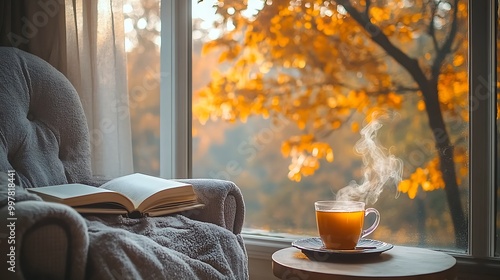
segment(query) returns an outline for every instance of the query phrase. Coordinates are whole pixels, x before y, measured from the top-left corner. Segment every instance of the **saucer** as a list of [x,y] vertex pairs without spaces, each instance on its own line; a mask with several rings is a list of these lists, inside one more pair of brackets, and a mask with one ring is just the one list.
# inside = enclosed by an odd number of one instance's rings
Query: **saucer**
[[376,240],[368,239],[360,239],[355,249],[347,250],[341,250],[329,249],[325,248],[320,238],[318,237],[313,237],[311,238],[307,238],[296,240],[292,242],[292,246],[302,250],[302,252],[308,256],[314,255],[315,257],[322,256],[356,256],[377,255],[385,251],[392,249],[394,246],[388,243]]

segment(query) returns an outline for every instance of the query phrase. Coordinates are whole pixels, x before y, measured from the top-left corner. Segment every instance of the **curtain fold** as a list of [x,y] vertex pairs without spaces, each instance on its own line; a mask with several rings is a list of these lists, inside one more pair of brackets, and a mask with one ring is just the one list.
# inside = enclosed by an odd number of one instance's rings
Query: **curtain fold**
[[92,167],[94,175],[110,178],[132,173],[133,169],[131,127],[128,101],[124,31],[123,0],[0,0],[0,37],[0,45],[17,47],[41,57],[65,74],[79,93],[87,119],[91,141]]
[[131,173],[133,172],[131,130],[128,99],[126,69],[126,56],[124,42],[124,31],[123,4],[121,0],[100,0],[82,1],[66,0],[66,24],[67,75],[79,93],[87,116],[92,148],[92,167],[95,175],[111,178]]

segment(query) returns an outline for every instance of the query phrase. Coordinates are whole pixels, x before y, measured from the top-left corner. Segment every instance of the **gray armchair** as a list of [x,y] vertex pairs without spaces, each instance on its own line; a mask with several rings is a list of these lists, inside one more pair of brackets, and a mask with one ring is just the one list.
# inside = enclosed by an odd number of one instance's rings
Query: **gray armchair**
[[[237,186],[230,182],[210,179],[189,179],[181,180],[192,184],[200,199],[206,206],[202,209],[164,217],[133,219],[117,216],[82,216],[73,209],[64,205],[42,201],[36,196],[25,191],[29,188],[66,183],[83,183],[99,186],[102,182],[92,177],[90,166],[90,154],[89,135],[84,114],[76,91],[65,77],[43,60],[17,49],[0,47],[0,221],[15,224],[15,230],[2,226],[0,230],[0,279],[132,279],[142,278],[151,279],[248,279],[247,257],[240,233],[243,225],[244,207],[242,196]],[[14,203],[9,210],[9,199]]]

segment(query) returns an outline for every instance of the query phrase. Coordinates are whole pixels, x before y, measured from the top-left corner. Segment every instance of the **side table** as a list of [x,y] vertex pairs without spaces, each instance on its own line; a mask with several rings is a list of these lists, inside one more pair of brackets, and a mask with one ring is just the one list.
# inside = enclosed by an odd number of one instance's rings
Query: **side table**
[[456,279],[455,266],[456,262],[455,258],[447,254],[427,249],[401,246],[394,246],[393,248],[380,254],[367,257],[349,259],[323,262],[311,260],[298,249],[291,247],[280,250],[274,253],[272,257],[273,275],[281,279],[321,280],[324,279],[334,280],[339,279],[388,279],[395,280],[410,279],[441,280],[445,279],[449,280]]

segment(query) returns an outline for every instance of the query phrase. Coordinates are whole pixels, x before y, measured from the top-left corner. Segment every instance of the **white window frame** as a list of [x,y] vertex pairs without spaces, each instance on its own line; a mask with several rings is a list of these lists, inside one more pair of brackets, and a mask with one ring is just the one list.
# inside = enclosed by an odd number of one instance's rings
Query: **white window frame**
[[[470,192],[469,255],[451,254],[457,258],[459,274],[475,274],[479,271],[491,275],[500,275],[500,259],[494,258],[495,238],[495,209],[496,123],[496,38],[495,34],[496,24],[497,0],[487,0],[483,1],[469,0],[469,53],[470,57],[469,76],[471,97],[476,103],[470,106],[479,106],[470,112]],[[162,35],[161,44],[161,74],[162,72],[160,107],[161,126],[160,131],[160,176],[167,178],[188,178],[192,175],[191,168],[191,70],[191,0],[161,0]],[[250,259],[270,260],[271,254],[279,249],[289,247],[292,239],[248,234],[243,234]]]
[[161,54],[160,58],[161,64],[160,107],[160,176],[164,178],[188,178],[191,174],[191,123],[191,32],[191,0],[161,0]]

